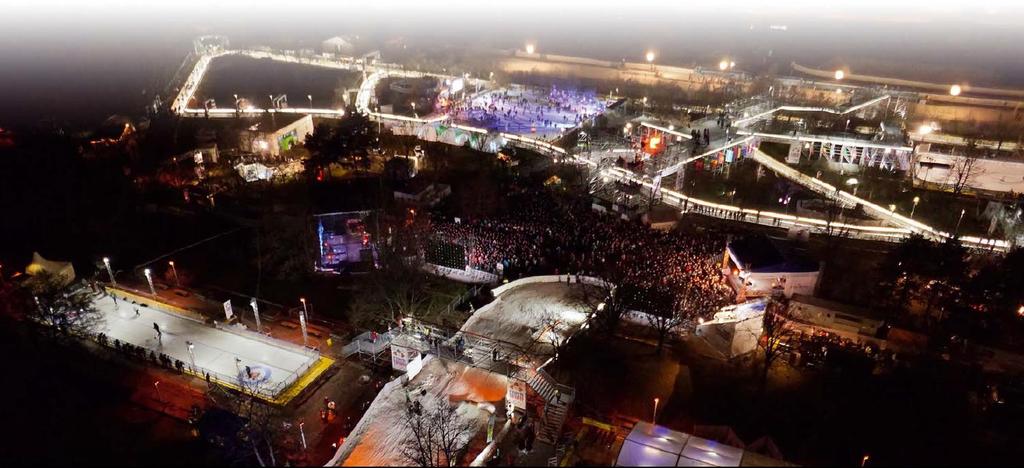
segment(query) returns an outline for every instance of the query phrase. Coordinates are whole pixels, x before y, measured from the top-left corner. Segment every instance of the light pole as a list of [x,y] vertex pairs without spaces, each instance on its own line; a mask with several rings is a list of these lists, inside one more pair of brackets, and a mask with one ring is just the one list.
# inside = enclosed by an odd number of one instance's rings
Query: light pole
[[654,67],[653,62],[655,58],[655,53],[652,51],[647,51],[645,56],[646,60],[650,65],[651,66],[651,70],[654,71]]
[[250,304],[253,310],[257,332],[262,333],[259,311],[258,310],[258,303],[256,298],[251,298]]
[[302,303],[303,309],[300,313],[299,317],[304,346],[308,346],[307,323],[306,325],[307,317],[307,309],[306,302],[305,298],[300,298],[300,302]]
[[270,100],[270,105],[267,109],[276,108],[274,101],[273,94],[269,95],[268,96]]
[[535,48],[534,44],[530,43],[529,42],[526,46],[526,52],[531,55],[534,54],[535,50]]
[[304,422],[300,421],[298,425],[299,429],[301,442],[302,444],[303,450],[307,450],[307,446],[306,439],[304,433]]
[[187,349],[190,357],[191,365],[192,363],[193,372],[197,372],[196,360],[194,350],[194,344],[190,341],[186,341]]
[[159,384],[160,386],[160,381],[155,381],[154,384],[158,399],[158,401],[163,402],[163,399],[161,394]]
[[915,196],[913,199],[913,203],[912,210],[910,214],[910,218],[913,219],[914,213],[918,204],[920,200],[920,196]]
[[656,419],[658,406],[660,399],[656,397],[655,399],[654,397],[654,411],[652,419],[652,425],[656,424]]
[[649,99],[645,96],[642,101],[643,102],[642,115],[645,115],[646,109],[646,105],[648,100]]
[[109,257],[104,257],[102,259],[109,277],[110,281],[113,286],[117,286],[117,284],[111,267],[111,263]]
[[176,286],[180,286],[180,283],[178,275],[176,269],[174,261],[169,261],[168,263],[171,269],[173,277],[174,277],[175,283]]
[[960,226],[966,210],[962,209],[961,213],[958,219],[954,233],[954,237],[958,237],[959,228]]
[[154,284],[152,278],[152,274],[151,269],[147,268],[145,269],[144,270],[144,274],[146,278],[151,292],[153,296],[157,295]]
[[416,118],[418,118],[418,115],[416,111],[416,103],[417,102],[413,101],[411,103],[412,110],[413,109],[415,119]]
[[861,467],[865,467],[867,462],[869,461],[870,457],[869,455],[865,454],[862,458],[862,460],[860,465]]
[[311,94],[309,95],[307,95],[308,101],[309,99],[309,106],[311,110],[313,107],[312,98]]
[[853,196],[856,196],[857,192],[857,187],[859,183],[858,179],[854,178],[849,178],[846,182],[847,185],[853,187],[853,193],[852,191]]

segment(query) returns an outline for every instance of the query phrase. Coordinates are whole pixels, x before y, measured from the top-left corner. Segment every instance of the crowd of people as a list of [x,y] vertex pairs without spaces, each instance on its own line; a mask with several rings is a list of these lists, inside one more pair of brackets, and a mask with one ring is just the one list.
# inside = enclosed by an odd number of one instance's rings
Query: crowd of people
[[604,103],[594,95],[552,86],[549,93],[536,92],[530,89],[520,90],[499,90],[487,92],[477,96],[472,99],[455,104],[451,111],[452,118],[474,125],[502,131],[523,132],[527,131],[544,133],[544,129],[556,129],[572,128],[604,111]]
[[420,238],[436,246],[438,242],[461,245],[465,250],[466,261],[470,267],[495,273],[510,279],[536,274],[570,274],[598,276],[642,294],[635,295],[653,303],[645,305],[655,308],[669,307],[660,298],[671,301],[676,292],[695,286],[711,296],[729,295],[728,287],[721,279],[719,263],[724,247],[724,238],[717,236],[655,231],[639,223],[606,216],[591,210],[587,202],[559,203],[550,193],[536,189],[517,189],[508,195],[515,210],[494,218],[462,220],[434,219],[420,225]]

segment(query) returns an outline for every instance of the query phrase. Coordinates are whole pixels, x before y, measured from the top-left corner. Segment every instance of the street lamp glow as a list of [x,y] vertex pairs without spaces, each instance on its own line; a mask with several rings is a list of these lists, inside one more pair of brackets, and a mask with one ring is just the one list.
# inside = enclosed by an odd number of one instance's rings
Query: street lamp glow
[[953,96],[959,96],[962,90],[960,85],[955,84],[950,87],[949,95]]
[[729,67],[730,69],[734,68],[736,64],[735,63],[734,61],[730,61],[729,63]]
[[834,74],[835,80],[840,80],[844,79],[846,73],[842,70],[836,70]]
[[530,43],[526,45],[526,52],[529,54],[534,54],[535,50],[535,48],[534,44]]
[[646,57],[647,62],[653,62],[655,58],[655,53],[652,51],[648,51],[646,54],[645,59]]
[[723,71],[727,69],[729,66],[729,62],[725,60],[721,60],[719,64],[719,69]]
[[151,270],[149,268],[145,268],[147,269],[144,269],[144,274],[147,280],[152,295],[156,296],[157,294],[155,290],[155,287],[152,278]]

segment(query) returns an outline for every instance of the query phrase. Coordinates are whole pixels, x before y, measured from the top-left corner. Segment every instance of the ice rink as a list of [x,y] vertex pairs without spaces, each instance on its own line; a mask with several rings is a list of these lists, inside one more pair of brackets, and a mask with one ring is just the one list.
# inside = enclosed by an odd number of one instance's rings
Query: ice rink
[[499,89],[476,94],[466,107],[458,108],[455,113],[455,120],[497,131],[520,134],[548,140],[561,136],[562,132],[567,131],[604,112],[607,104],[592,93],[554,87],[547,89],[530,87],[526,88],[517,87],[512,89]]
[[[147,301],[147,306],[136,305],[118,296],[117,307],[110,296],[100,295],[93,302],[105,319],[102,329],[112,343],[114,339],[165,354],[191,368],[192,360],[186,342],[193,342],[194,363],[201,373],[209,372],[211,376],[230,384],[259,384],[260,391],[276,396],[308,369],[318,358],[318,352],[305,350],[301,347],[260,336],[245,330],[228,331],[210,326],[174,313],[153,302]],[[163,337],[158,339],[154,323],[159,326]],[[246,373],[245,366],[249,366],[251,374]]]

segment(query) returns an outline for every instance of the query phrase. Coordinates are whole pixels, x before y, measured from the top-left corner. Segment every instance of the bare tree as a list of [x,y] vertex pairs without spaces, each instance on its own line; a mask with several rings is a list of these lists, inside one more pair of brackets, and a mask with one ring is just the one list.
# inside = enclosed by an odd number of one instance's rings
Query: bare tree
[[977,164],[979,156],[976,139],[968,139],[966,147],[963,155],[955,157],[947,179],[951,185],[954,193],[959,194],[983,171]]
[[65,285],[61,278],[47,273],[40,273],[23,284],[27,293],[32,295],[33,304],[26,309],[27,316],[37,323],[43,325],[52,338],[69,337],[81,338],[90,336],[95,333],[102,321],[102,316],[94,306],[89,290],[79,284]]
[[722,288],[707,288],[702,285],[700,278],[692,278],[682,283],[681,287],[674,292],[672,306],[666,313],[648,313],[647,318],[650,325],[656,331],[658,338],[657,351],[660,353],[669,334],[683,325],[690,325],[699,318],[709,317],[726,305],[732,302],[730,297]]
[[417,404],[411,405],[406,418],[406,424],[413,436],[402,450],[403,455],[413,464],[424,467],[444,467],[455,466],[464,453],[472,434],[470,426],[459,418],[456,406],[444,400],[439,400],[437,405],[429,410]]
[[215,385],[211,385],[208,392],[209,397],[220,406],[228,410],[242,421],[242,426],[236,434],[237,444],[235,452],[238,458],[245,457],[250,450],[260,466],[278,466],[276,451],[284,442],[284,429],[288,424],[281,415],[279,408],[266,401],[260,396],[265,389],[263,383],[239,377],[237,384],[240,390],[227,390]]
[[786,309],[787,305],[781,301],[773,300],[767,306],[763,318],[762,333],[757,346],[762,350],[762,366],[760,370],[759,388],[764,390],[770,369],[784,349],[784,345],[795,333],[794,329],[789,325]]

